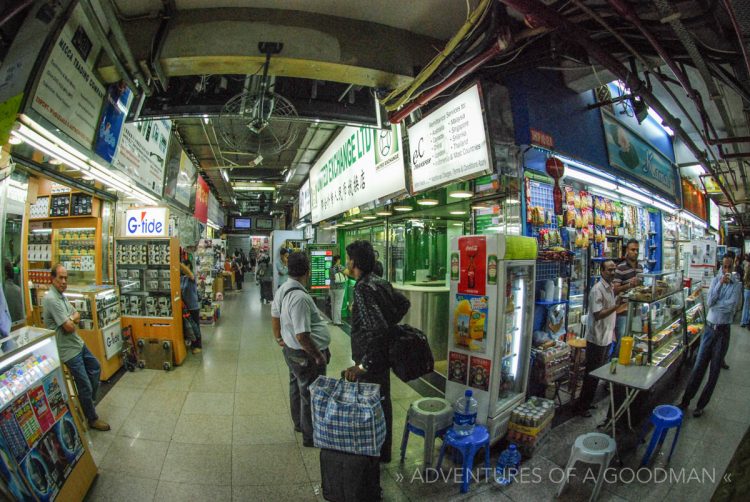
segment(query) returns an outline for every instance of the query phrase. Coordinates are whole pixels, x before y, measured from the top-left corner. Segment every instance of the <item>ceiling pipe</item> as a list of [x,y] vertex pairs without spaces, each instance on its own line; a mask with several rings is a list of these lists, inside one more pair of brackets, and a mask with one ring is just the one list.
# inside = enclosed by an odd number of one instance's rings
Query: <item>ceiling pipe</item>
[[713,139],[708,140],[711,145],[725,144],[738,143],[750,143],[750,136],[744,136],[742,137],[732,137]]
[[34,3],[34,0],[25,0],[14,8],[14,9],[9,12],[0,19],[0,27],[4,26],[10,20],[32,4]]
[[432,89],[420,95],[401,109],[389,115],[389,120],[391,124],[398,124],[412,113],[420,108],[442,93],[447,89],[489,61],[493,59],[506,50],[510,44],[510,37],[499,35],[496,42],[488,49],[461,67],[452,75],[447,79]]
[[148,79],[145,78],[138,63],[133,55],[128,42],[120,25],[113,7],[112,0],[97,0],[105,16],[108,20],[111,33],[114,38],[131,70],[140,84],[146,96],[151,96],[152,94]]
[[556,30],[561,37],[584,48],[588,54],[609,70],[620,80],[626,83],[631,92],[639,94],[647,104],[659,114],[665,122],[685,144],[698,161],[710,174],[714,175],[717,184],[729,201],[733,210],[737,211],[731,196],[706,159],[706,152],[700,149],[681,126],[679,121],[669,112],[636,75],[631,72],[607,51],[593,41],[585,30],[569,21],[553,10],[535,0],[499,0],[504,4],[548,27]]
[[94,10],[90,0],[81,0],[79,3],[83,9],[85,15],[89,20],[97,38],[102,45],[102,47],[112,61],[118,72],[122,78],[132,90],[135,94],[138,88],[133,77],[121,62],[117,53],[114,47],[110,41],[99,19]]
[[748,77],[750,77],[750,58],[747,51],[742,32],[742,30],[737,19],[733,6],[729,0],[723,0],[723,4],[728,14],[736,34],[738,38],[738,42],[745,62]]

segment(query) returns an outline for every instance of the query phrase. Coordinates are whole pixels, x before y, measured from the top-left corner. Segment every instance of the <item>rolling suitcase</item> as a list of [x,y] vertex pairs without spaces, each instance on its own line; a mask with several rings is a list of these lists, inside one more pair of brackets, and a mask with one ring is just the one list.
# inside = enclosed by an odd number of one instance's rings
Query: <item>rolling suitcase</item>
[[364,456],[327,449],[320,449],[320,456],[322,493],[325,500],[332,502],[376,502],[381,500],[379,457]]

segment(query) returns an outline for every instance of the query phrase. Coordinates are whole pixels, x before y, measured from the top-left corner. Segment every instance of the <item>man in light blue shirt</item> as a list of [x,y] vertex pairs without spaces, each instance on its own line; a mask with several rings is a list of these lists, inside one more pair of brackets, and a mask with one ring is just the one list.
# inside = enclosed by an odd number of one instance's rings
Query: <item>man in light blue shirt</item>
[[740,279],[732,274],[734,257],[727,254],[722,261],[722,270],[712,281],[709,289],[707,302],[708,312],[705,330],[701,340],[699,351],[684,394],[680,406],[685,411],[688,407],[690,402],[697,392],[710,362],[709,377],[692,416],[698,417],[703,414],[703,410],[708,403],[718,380],[722,363],[729,341],[730,327],[741,297],[742,285]]

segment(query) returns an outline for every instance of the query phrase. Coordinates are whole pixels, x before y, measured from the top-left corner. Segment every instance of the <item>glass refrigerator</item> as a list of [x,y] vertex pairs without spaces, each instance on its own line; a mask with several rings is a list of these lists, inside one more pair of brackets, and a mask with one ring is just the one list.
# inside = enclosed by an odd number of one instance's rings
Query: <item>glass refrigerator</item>
[[448,342],[448,380],[446,384],[446,399],[455,402],[467,388],[472,389],[479,404],[477,422],[487,426],[493,442],[506,432],[512,408],[524,401],[528,378],[535,292],[534,284],[537,249],[536,238],[500,235],[474,235],[454,238],[451,242],[450,263],[450,328],[452,332]]

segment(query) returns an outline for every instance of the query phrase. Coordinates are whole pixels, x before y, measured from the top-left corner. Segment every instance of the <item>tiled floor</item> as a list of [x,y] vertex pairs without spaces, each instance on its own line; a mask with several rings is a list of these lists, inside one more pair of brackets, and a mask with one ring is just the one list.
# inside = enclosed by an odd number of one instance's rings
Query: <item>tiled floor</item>
[[[109,433],[91,432],[91,444],[100,473],[86,500],[191,501],[321,501],[318,450],[301,447],[302,435],[294,433],[288,411],[287,368],[270,332],[270,305],[260,305],[258,288],[249,284],[243,292],[227,294],[219,324],[214,328],[203,327],[204,349],[202,356],[188,356],[186,363],[170,372],[143,370],[125,374],[98,406],[99,414],[113,426]],[[684,482],[649,480],[658,469],[639,473],[644,483],[630,481],[644,448],[622,453],[625,469],[612,471],[598,499],[620,501],[709,500],[750,421],[750,332],[734,327],[728,360],[732,370],[722,372],[713,400],[701,419],[688,418],[670,466],[678,476],[681,468],[715,471],[714,481],[699,482],[686,471]],[[554,499],[560,469],[566,465],[570,446],[579,434],[594,431],[602,416],[587,419],[575,418],[553,430],[549,440],[533,458],[523,462],[529,477],[502,489],[485,480],[472,485],[469,493],[460,497],[447,461],[439,482],[421,472],[422,440],[415,437],[410,441],[405,464],[395,461],[382,468],[381,479],[385,500],[496,500],[537,501]],[[419,397],[412,389],[392,376],[394,403],[394,452],[398,451],[404,419],[410,402]],[[350,364],[349,336],[331,325],[332,337],[330,375],[336,375]],[[588,500],[594,483],[584,479],[584,466],[579,464],[580,476],[573,480],[560,500]],[[657,457],[654,467],[666,467],[664,453]]]

